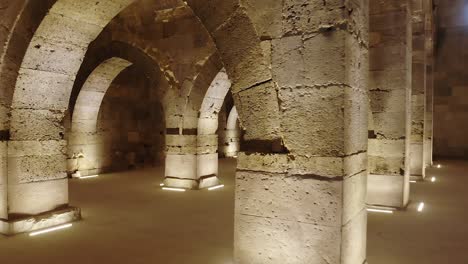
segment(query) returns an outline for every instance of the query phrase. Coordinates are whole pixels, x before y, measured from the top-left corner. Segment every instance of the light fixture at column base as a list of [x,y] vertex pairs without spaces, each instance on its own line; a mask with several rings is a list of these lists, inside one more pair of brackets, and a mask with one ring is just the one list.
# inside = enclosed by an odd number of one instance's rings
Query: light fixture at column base
[[0,219],[0,234],[8,236],[40,230],[72,222],[77,221],[81,219],[81,210],[76,207],[69,207],[62,209],[45,213],[40,215],[20,217],[12,219],[6,220]]
[[217,176],[218,175],[210,175],[212,176],[208,176],[201,178],[200,177],[199,184],[199,189],[204,189],[220,185],[220,182]]
[[163,182],[161,186],[172,188],[179,188],[191,190],[204,189],[219,185],[220,185],[220,182],[217,176],[218,175],[208,175],[210,176],[205,176],[197,180],[193,179],[187,179],[170,177],[166,177]]
[[166,177],[164,180],[163,185],[165,187],[173,188],[192,189],[197,189],[198,187],[198,183],[196,180],[192,179],[174,178],[170,177]]

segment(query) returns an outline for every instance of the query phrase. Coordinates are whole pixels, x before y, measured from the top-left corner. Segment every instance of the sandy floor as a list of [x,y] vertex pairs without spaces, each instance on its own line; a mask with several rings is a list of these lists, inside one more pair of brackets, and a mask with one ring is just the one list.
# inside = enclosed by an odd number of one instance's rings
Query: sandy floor
[[[214,191],[193,191],[182,193],[169,192],[160,190],[159,185],[162,179],[162,169],[138,171],[105,175],[94,179],[70,181],[71,204],[82,208],[84,220],[76,223],[69,229],[36,237],[22,235],[10,238],[0,237],[0,263],[16,264],[31,263],[65,264],[91,263],[136,264],[140,263],[189,264],[232,264],[234,174],[235,168],[234,160],[221,160],[220,175],[226,188]],[[410,206],[407,212],[399,212],[393,215],[370,214],[369,219],[369,241],[368,246],[369,264],[427,264],[438,263],[461,264],[468,263],[468,259],[464,254],[468,249],[468,214],[465,209],[468,205],[468,194],[464,189],[468,184],[468,163],[452,162],[445,162],[443,169],[434,169],[429,174],[437,176],[437,183],[419,183],[412,186],[412,199],[415,203]],[[426,201],[426,209],[421,213],[416,213],[415,202]]]

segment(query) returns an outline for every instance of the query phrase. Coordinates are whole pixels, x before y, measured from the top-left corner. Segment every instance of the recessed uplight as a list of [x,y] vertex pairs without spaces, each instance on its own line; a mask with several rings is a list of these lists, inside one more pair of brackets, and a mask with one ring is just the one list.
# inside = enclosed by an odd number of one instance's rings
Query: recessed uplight
[[425,206],[424,202],[421,202],[418,206],[417,210],[419,211],[417,212],[422,212],[423,211]]
[[393,211],[391,210],[377,209],[371,208],[367,208],[367,211],[370,212],[382,213],[389,214],[393,214]]
[[99,175],[90,175],[88,176],[83,176],[77,177],[80,179],[86,179],[99,177]]
[[437,166],[437,168],[441,168],[442,167],[439,163]]
[[51,232],[63,229],[68,228],[72,226],[71,222],[70,224],[61,225],[59,226],[53,227],[38,231],[33,232],[28,235],[30,236],[36,236],[42,234]]
[[185,192],[187,190],[180,188],[176,188],[165,187],[161,188],[164,190],[171,191],[181,192]]
[[216,186],[215,186],[208,188],[209,191],[219,189],[224,187],[224,185],[218,185]]
[[436,182],[436,177],[432,177],[431,180],[431,182]]

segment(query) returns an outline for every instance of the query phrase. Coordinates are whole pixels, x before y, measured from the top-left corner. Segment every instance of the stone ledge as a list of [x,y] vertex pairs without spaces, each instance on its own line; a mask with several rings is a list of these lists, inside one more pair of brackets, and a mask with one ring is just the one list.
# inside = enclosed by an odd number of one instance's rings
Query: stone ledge
[[0,220],[0,234],[8,236],[12,236],[18,234],[30,232],[51,227],[80,220],[81,218],[81,212],[80,208],[74,207],[67,207],[67,208],[50,212],[35,216],[29,216],[12,220]]
[[212,175],[210,176],[206,176],[199,179],[190,179],[176,178],[166,177],[164,180],[164,187],[177,188],[187,189],[192,190],[196,190],[209,188],[220,184],[220,181],[217,175]]

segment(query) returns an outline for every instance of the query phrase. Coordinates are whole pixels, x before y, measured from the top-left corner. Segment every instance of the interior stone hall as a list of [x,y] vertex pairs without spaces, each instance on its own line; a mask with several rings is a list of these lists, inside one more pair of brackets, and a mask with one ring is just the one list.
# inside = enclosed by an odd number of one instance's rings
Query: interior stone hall
[[468,211],[468,0],[0,0],[0,264],[68,264],[97,263],[130,264],[464,264],[468,263]]

